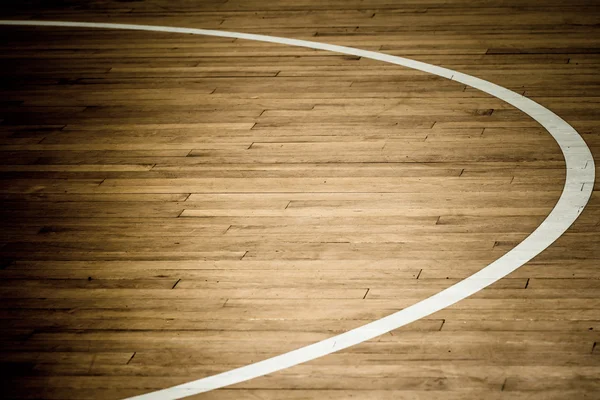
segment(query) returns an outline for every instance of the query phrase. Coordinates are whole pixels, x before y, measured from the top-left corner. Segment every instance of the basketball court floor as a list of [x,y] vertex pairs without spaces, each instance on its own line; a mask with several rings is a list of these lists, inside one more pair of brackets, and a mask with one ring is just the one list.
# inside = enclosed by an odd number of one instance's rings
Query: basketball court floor
[[382,0],[50,1],[5,1],[0,7],[0,214],[0,333],[1,397],[8,399],[285,399],[410,399],[600,399],[600,200],[596,178],[600,161],[600,3],[592,1]]

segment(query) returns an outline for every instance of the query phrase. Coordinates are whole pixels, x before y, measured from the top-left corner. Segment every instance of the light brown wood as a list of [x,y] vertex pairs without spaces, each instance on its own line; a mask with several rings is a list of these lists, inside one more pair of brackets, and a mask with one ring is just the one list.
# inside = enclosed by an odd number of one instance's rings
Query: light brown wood
[[[560,196],[565,176],[564,161],[557,143],[534,120],[504,102],[453,81],[376,61],[308,49],[230,39],[150,32],[2,26],[0,30],[0,166],[1,184],[0,357],[3,397],[14,399],[115,399],[144,393],[232,369],[324,339],[407,307],[469,276],[514,247],[540,224]],[[600,241],[600,205],[597,182],[591,201],[577,222],[551,247],[513,274],[456,305],[371,341],[277,373],[191,398],[206,399],[592,399],[600,390]],[[285,1],[164,1],[124,2],[111,0],[80,7],[74,2],[8,2],[0,12],[1,19],[40,19],[148,24],[227,30],[322,41],[403,56],[469,73],[524,94],[557,113],[580,132],[600,165],[599,8],[592,0],[510,2],[422,0],[401,4],[387,0]]]

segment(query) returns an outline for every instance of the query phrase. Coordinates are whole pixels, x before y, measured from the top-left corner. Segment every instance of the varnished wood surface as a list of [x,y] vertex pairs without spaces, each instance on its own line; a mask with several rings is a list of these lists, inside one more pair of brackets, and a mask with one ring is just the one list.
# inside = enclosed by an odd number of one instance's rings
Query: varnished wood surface
[[[455,82],[380,62],[307,49],[230,39],[144,32],[56,28],[0,27],[1,254],[0,287],[2,394],[9,399],[115,399],[156,390],[241,366],[309,344],[384,316],[423,299],[468,276],[511,249],[539,225],[559,198],[565,175],[563,156],[551,136],[529,117],[501,101]],[[503,280],[452,307],[379,338],[288,370],[195,397],[201,399],[593,399],[600,390],[600,295],[600,201],[596,190],[587,208],[572,228],[540,256]],[[399,4],[389,1],[156,1],[132,2],[15,2],[2,7],[1,18],[119,22],[230,30],[322,41],[405,56],[475,75],[524,94],[560,115],[580,132],[600,163],[599,8],[591,1],[504,2],[423,0]]]

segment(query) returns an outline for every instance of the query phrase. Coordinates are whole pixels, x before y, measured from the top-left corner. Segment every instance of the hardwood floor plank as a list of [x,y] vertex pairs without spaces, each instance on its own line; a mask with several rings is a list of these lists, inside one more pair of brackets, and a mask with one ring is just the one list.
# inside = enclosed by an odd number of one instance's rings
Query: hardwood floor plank
[[[408,307],[466,278],[511,250],[543,222],[561,195],[567,171],[561,150],[544,128],[513,106],[455,81],[361,57],[240,39],[156,32],[58,27],[4,26],[0,28],[0,173],[2,229],[0,236],[0,350],[3,396],[16,399],[117,399],[157,390],[256,362],[341,333]],[[598,234],[600,230],[599,191],[595,185],[590,202],[570,230],[545,251],[506,278],[452,306],[375,339],[292,368],[189,398],[208,399],[547,399],[592,398],[599,388]],[[555,112],[581,133],[599,163],[598,7],[588,0],[504,1],[422,0],[400,4],[387,0],[275,1],[123,2],[109,0],[83,7],[72,2],[8,1],[0,11],[1,19],[65,20],[162,25],[264,34],[362,48],[440,65],[490,81],[531,98]]]

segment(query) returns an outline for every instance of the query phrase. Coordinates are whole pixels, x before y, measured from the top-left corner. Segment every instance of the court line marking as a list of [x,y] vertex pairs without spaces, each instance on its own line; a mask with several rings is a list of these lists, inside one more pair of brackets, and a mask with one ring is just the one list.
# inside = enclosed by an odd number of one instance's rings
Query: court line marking
[[566,178],[563,190],[555,206],[544,221],[529,236],[507,253],[471,276],[428,298],[393,314],[328,339],[255,363],[229,371],[142,395],[132,397],[125,400],[165,400],[178,399],[239,383],[297,365],[355,345],[376,337],[430,315],[474,294],[509,274],[542,252],[564,233],[578,217],[592,194],[595,177],[594,161],[590,150],[578,132],[560,117],[541,105],[508,89],[478,78],[442,67],[400,57],[348,47],[309,41],[243,33],[188,28],[142,25],[56,21],[14,20],[0,20],[0,25],[74,27],[135,30],[178,33],[235,38],[296,46],[329,51],[373,59],[407,67],[426,72],[459,82],[487,93],[508,103],[521,110],[539,123],[554,137],[564,155],[566,168]]

